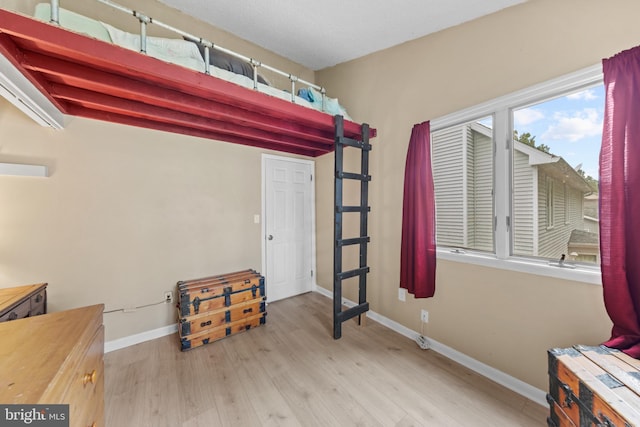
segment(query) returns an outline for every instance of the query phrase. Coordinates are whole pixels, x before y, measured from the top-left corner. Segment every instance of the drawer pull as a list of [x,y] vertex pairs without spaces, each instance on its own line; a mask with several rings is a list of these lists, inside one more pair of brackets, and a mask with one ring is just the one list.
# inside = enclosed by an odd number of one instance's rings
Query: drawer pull
[[35,299],[35,303],[37,303],[41,302],[43,298],[41,294],[38,294]]
[[82,380],[83,385],[85,385],[88,383],[96,384],[95,383],[97,378],[97,374],[96,370],[93,370],[91,373],[87,373],[83,375]]
[[8,321],[15,320],[18,318],[18,314],[15,312],[11,312],[8,317]]
[[244,309],[243,312],[244,314],[249,313],[250,313],[254,310],[251,308],[247,308],[249,309]]
[[211,320],[210,320],[206,322],[201,322],[201,325],[199,326],[203,327],[211,325]]

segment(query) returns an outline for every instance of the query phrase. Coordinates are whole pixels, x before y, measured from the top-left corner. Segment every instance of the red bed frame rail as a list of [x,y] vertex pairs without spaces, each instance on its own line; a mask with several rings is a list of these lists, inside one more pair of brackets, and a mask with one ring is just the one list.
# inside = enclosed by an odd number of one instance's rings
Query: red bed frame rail
[[[188,135],[314,157],[334,151],[334,118],[330,115],[302,106],[202,73],[67,30],[23,15],[0,9],[0,52],[41,92],[64,114]],[[344,121],[345,137],[361,140],[359,123]],[[376,130],[371,128],[369,137],[376,137]]]

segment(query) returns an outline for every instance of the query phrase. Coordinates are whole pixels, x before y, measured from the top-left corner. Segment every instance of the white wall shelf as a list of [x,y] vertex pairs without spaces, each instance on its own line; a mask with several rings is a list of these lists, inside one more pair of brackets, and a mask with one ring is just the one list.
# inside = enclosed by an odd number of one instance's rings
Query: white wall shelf
[[0,163],[0,175],[19,176],[48,177],[48,172],[47,167],[42,165],[15,164],[9,163]]

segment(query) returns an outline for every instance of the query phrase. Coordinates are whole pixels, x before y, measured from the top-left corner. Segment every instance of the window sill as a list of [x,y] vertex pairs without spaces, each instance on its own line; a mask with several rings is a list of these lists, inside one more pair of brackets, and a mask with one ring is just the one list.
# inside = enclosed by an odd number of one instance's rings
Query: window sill
[[437,248],[437,258],[455,262],[465,263],[506,270],[537,275],[587,283],[597,285],[601,285],[601,274],[599,268],[592,268],[577,266],[574,268],[566,268],[549,265],[546,261],[538,261],[526,259],[513,258],[507,259],[499,259],[494,255],[468,251],[457,251],[451,248]]

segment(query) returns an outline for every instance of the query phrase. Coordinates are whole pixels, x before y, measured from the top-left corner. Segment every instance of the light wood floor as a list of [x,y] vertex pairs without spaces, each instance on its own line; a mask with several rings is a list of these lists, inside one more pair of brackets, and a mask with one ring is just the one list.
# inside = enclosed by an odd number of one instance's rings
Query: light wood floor
[[269,304],[266,325],[187,352],[180,352],[177,335],[172,335],[105,354],[105,389],[106,423],[107,427],[218,426],[404,426],[486,427],[545,426],[546,412],[544,408],[456,364],[434,352],[422,350],[412,341],[371,320],[362,328],[354,320],[343,324],[343,336],[339,341],[332,338],[332,309],[330,300],[319,294],[310,293]]

